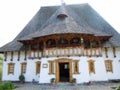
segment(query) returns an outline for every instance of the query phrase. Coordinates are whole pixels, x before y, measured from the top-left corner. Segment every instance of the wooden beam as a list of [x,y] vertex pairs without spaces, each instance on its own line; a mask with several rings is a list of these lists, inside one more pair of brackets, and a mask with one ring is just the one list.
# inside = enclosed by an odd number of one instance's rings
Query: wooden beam
[[7,59],[7,51],[5,51],[4,54],[5,59],[3,60],[6,61]]
[[18,62],[20,59],[20,49],[18,52]]
[[109,48],[105,47],[105,53],[107,59],[108,57],[108,49]]
[[116,49],[117,48],[113,47],[113,54],[115,58],[116,56]]
[[13,54],[14,54],[12,50],[11,52],[11,61],[13,61]]

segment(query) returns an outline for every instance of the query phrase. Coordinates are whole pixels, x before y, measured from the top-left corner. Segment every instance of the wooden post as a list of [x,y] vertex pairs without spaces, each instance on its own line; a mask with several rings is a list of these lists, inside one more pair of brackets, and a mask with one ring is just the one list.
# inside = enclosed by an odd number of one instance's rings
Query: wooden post
[[43,42],[44,46],[43,55],[44,58],[46,56],[46,52],[45,54],[46,48],[46,41]]
[[107,59],[108,57],[108,49],[109,48],[105,47],[105,53]]
[[113,54],[115,58],[116,56],[116,49],[117,48],[113,47]]
[[20,49],[18,52],[18,62],[20,59]]
[[84,40],[85,39],[81,38],[81,55],[84,56]]
[[39,51],[39,41],[37,44],[37,54],[38,60],[40,58]]
[[88,48],[86,48],[86,56],[88,56]]
[[99,43],[99,56],[102,56],[102,46],[100,40]]
[[24,55],[25,53],[24,60],[28,59],[27,58],[27,51],[26,46],[25,44],[25,48]]
[[25,56],[24,60],[28,59],[27,58],[27,50],[25,50]]
[[31,44],[29,44],[29,59],[31,56]]
[[90,40],[90,58],[92,55],[92,48],[93,50],[92,46],[92,42]]
[[13,61],[13,51],[11,51],[11,61]]
[[6,61],[7,59],[7,51],[5,51],[4,54],[5,59],[3,60]]

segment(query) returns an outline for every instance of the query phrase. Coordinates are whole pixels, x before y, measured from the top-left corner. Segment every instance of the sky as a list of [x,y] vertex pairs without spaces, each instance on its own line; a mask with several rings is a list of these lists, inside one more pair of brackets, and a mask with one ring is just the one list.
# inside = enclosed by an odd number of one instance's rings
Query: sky
[[[42,6],[60,5],[61,4],[61,0],[0,0],[0,47],[6,44],[14,39],[22,30],[32,18],[37,12],[40,8]],[[120,5],[119,0],[65,0],[63,1],[67,4],[76,4],[87,3],[91,6],[107,21],[114,29],[120,33],[120,9],[119,11]]]

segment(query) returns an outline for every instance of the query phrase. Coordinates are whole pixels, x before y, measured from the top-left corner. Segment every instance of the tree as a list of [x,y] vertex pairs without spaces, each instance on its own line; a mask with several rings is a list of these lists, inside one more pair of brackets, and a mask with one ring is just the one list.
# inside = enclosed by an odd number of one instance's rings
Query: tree
[[1,58],[0,56],[0,60],[3,60],[2,56]]
[[0,56],[0,60],[3,60],[3,56],[1,54]]

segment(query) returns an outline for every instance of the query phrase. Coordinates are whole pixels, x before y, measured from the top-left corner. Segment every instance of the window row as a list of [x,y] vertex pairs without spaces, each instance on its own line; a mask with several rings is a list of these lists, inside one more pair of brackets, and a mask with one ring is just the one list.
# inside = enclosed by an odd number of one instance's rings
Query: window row
[[[112,60],[105,60],[106,73],[107,72],[113,72]],[[88,61],[89,71],[90,75],[91,73],[95,73],[95,65],[94,60],[90,60]],[[79,60],[74,60],[73,63],[74,68],[73,71],[74,74],[79,74]],[[55,64],[54,63],[56,62],[52,61],[49,61],[49,74],[55,74]],[[15,64],[13,63],[9,63],[8,66],[8,74],[14,74],[14,68]],[[21,63],[21,72],[22,74],[26,73],[26,68],[27,64],[28,63],[25,62]],[[39,74],[40,72],[41,62],[37,61],[39,62],[36,62],[36,74]]]
[[[14,71],[15,63],[9,63],[8,66],[8,74],[14,74]],[[25,74],[26,72],[27,63],[26,62],[22,62],[24,63],[21,63],[21,74]],[[36,62],[36,75],[40,73],[41,62],[37,61],[39,62]]]
[[[113,72],[112,60],[105,60],[105,64],[106,72]],[[88,60],[89,68],[89,73],[95,73],[95,65],[94,60],[90,60],[89,62]]]
[[[105,60],[106,73],[107,72],[113,72],[112,60]],[[88,63],[89,70],[89,74],[94,73],[95,75],[95,65],[94,60],[89,60]],[[74,60],[73,63],[73,74],[79,74],[79,60]],[[49,74],[55,74],[55,67],[54,69],[55,65],[54,63],[56,62],[53,61],[49,61]]]
[[[69,41],[66,39],[62,37],[63,38],[61,38],[57,41],[54,39],[50,39],[45,42],[47,48],[52,47],[57,47],[55,46],[61,47],[72,46],[76,46],[80,45],[78,46],[84,45],[85,48],[92,48],[90,47],[95,48],[96,48],[100,46],[100,41],[96,40],[92,41],[86,39],[84,40],[80,38],[73,38]],[[43,50],[44,46],[43,42],[40,42],[38,46],[37,44],[31,45],[31,50],[37,50],[39,48],[41,50]]]

